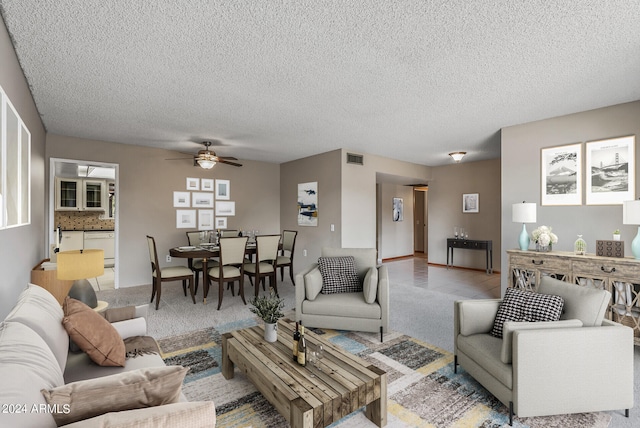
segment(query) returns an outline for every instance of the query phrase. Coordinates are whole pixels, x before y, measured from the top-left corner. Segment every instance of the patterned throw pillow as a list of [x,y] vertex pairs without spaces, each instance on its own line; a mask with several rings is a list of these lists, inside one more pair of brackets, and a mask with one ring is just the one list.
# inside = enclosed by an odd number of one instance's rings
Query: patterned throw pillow
[[321,293],[325,294],[329,294],[351,292],[363,292],[363,287],[359,280],[355,264],[355,260],[353,256],[347,256],[343,257],[319,257],[318,264],[323,281]]
[[491,334],[496,337],[503,338],[503,325],[506,321],[529,322],[552,321],[558,321],[562,313],[564,302],[561,296],[543,294],[512,288],[507,288],[503,300],[498,309]]

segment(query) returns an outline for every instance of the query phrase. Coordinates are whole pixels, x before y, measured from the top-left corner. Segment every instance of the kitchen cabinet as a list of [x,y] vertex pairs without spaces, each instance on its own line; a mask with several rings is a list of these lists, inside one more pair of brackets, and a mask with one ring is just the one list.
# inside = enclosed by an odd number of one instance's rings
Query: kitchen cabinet
[[83,210],[105,211],[106,203],[106,196],[107,192],[106,181],[102,180],[97,180],[83,179]]
[[62,178],[57,177],[56,182],[55,195],[56,199],[55,204],[56,210],[61,211],[105,211],[108,198],[106,180]]

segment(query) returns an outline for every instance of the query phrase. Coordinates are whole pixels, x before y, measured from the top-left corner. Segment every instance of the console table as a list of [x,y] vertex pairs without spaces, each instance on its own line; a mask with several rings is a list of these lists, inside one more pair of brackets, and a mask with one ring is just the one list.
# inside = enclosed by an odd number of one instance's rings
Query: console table
[[597,256],[592,254],[582,255],[560,251],[544,252],[513,250],[507,250],[508,260],[508,286],[536,291],[542,277],[547,276],[584,286],[589,286],[604,289],[610,292],[612,297],[606,317],[634,329],[634,343],[640,346],[640,261],[629,257],[622,258]]
[[458,239],[448,238],[447,241],[447,270],[451,264],[453,267],[453,252],[454,248],[477,250],[481,250],[485,251],[486,259],[486,270],[487,274],[493,273],[492,260],[492,240],[478,240]]

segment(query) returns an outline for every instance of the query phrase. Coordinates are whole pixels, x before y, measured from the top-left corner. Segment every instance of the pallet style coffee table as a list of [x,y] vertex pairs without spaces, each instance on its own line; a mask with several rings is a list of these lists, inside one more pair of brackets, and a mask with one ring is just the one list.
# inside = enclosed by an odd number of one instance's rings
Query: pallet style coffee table
[[294,324],[289,320],[279,320],[278,325],[278,341],[271,343],[264,341],[264,327],[260,326],[234,331],[222,335],[222,374],[227,379],[234,378],[234,366],[243,372],[263,395],[293,427],[325,427],[366,405],[366,416],[380,428],[387,424],[387,381],[385,372],[358,357],[343,350],[310,331],[304,330],[308,348],[313,349],[320,343],[325,350],[320,371],[308,363],[306,367],[299,366],[292,358],[292,339]]

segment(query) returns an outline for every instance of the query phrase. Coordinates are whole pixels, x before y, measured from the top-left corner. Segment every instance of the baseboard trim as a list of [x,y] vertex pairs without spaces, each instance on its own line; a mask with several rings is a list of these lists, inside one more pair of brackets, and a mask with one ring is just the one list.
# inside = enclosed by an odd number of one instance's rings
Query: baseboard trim
[[[469,270],[473,271],[486,272],[486,269],[482,268],[476,268],[457,266],[449,266],[450,269],[454,269]],[[433,263],[429,262],[428,265],[440,267],[445,267],[446,269],[447,265],[445,264]],[[493,269],[493,274],[500,274],[500,272],[501,271]]]

